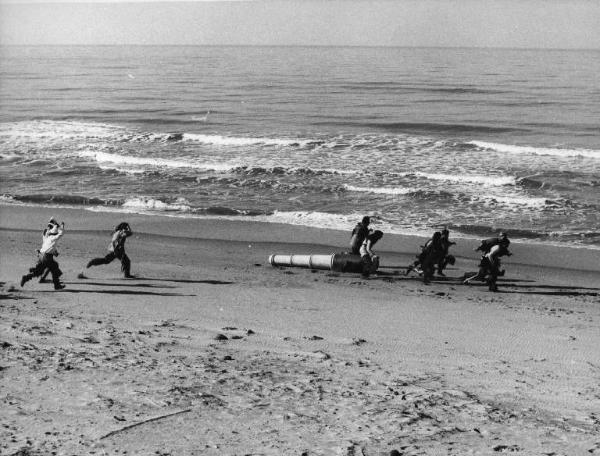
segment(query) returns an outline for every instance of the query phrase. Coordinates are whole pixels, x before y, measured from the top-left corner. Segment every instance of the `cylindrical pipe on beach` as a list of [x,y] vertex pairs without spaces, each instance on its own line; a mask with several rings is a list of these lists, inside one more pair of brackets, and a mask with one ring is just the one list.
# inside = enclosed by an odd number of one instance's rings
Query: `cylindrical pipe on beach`
[[318,254],[316,255],[271,255],[268,262],[273,266],[303,267],[313,269],[331,270],[339,272],[362,272],[363,264],[359,255],[344,253],[325,255]]
[[315,269],[331,270],[335,254],[331,255],[271,255],[269,258],[269,263],[273,266],[280,266],[301,267]]

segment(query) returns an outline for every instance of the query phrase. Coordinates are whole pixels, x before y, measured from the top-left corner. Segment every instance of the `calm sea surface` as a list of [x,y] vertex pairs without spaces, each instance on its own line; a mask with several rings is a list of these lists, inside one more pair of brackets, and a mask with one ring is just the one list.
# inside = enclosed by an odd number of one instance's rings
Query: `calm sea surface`
[[515,239],[600,246],[600,51],[479,50],[467,49],[244,47],[0,47],[0,199],[3,204],[81,206],[91,209],[165,213],[187,217],[228,217],[348,229],[364,214],[374,215],[383,231],[427,234],[442,226],[449,226],[456,235],[487,236],[503,228]]

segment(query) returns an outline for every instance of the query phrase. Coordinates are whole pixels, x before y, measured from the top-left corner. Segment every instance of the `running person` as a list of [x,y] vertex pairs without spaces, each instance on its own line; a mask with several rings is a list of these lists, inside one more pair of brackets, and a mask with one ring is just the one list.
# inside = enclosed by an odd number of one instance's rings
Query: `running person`
[[89,261],[87,268],[94,266],[112,263],[115,258],[121,260],[121,269],[125,278],[134,278],[130,273],[131,262],[125,251],[125,242],[127,237],[131,236],[132,231],[128,223],[124,222],[116,226],[112,236],[111,242],[108,247],[109,253],[104,257],[95,258]]
[[21,287],[32,278],[41,276],[47,269],[50,271],[55,290],[65,289],[65,285],[61,283],[59,278],[62,274],[58,264],[53,257],[58,256],[57,243],[64,233],[64,221],[60,225],[52,217],[44,231],[42,239],[42,246],[39,251],[38,260],[35,266],[30,269],[28,274],[22,276],[20,283]]
[[463,283],[469,285],[474,280],[487,281],[488,287],[490,291],[498,291],[497,282],[498,276],[503,276],[505,271],[500,269],[502,256],[511,256],[512,254],[508,249],[510,241],[505,233],[501,233],[497,242],[487,249],[481,259],[478,273],[466,279]]

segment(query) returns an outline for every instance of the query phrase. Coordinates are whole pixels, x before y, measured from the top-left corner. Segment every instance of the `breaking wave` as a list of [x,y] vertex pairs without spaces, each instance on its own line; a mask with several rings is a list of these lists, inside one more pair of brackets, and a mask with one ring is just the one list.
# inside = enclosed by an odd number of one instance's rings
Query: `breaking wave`
[[126,209],[150,211],[168,211],[187,212],[192,211],[188,201],[183,198],[178,198],[174,203],[166,203],[158,199],[139,197],[128,199],[121,206]]
[[421,177],[430,180],[435,180],[459,183],[469,183],[480,184],[486,186],[506,186],[515,185],[517,182],[517,178],[512,176],[495,176],[475,175],[453,174],[442,174],[418,172],[408,172],[405,173],[396,174],[403,177],[412,177],[410,176]]
[[356,192],[371,193],[375,194],[396,195],[404,195],[415,194],[416,190],[412,188],[400,187],[358,187],[350,185],[345,185],[346,190]]
[[248,216],[252,217],[268,215],[268,212],[253,210],[244,210],[220,206],[211,206],[199,208],[192,206],[189,201],[182,197],[178,198],[172,202],[168,203],[158,199],[147,197],[137,197],[126,200],[121,207],[127,211],[134,212],[150,212],[173,213],[199,215],[233,217]]
[[287,167],[277,166],[271,167],[249,166],[241,166],[230,169],[230,170],[237,173],[247,175],[289,175],[312,176],[337,175],[348,175],[357,174],[359,171],[351,171],[335,169],[325,169],[298,167]]
[[92,122],[48,120],[36,120],[34,121],[0,123],[0,137],[15,140],[71,140],[94,139],[111,140],[117,142],[193,142],[218,146],[277,146],[304,147],[321,145],[325,141],[310,139],[228,136],[213,134],[201,134],[185,132],[158,133],[154,132],[141,132],[122,126]]
[[183,134],[183,141],[191,141],[206,144],[225,146],[252,146],[256,145],[271,146],[284,146],[305,147],[309,145],[316,145],[323,144],[323,141],[307,140],[289,139],[258,137],[240,137],[216,135],[196,134],[187,133]]
[[81,151],[77,154],[81,157],[94,159],[98,163],[110,163],[120,165],[145,166],[175,168],[189,168],[205,170],[220,171],[228,171],[234,169],[236,165],[228,164],[202,164],[181,160],[172,160],[160,158],[124,156],[124,155],[103,152],[87,151]]
[[[114,169],[121,172],[130,173],[141,173],[146,171],[142,168],[134,169],[130,167],[171,168],[180,168],[195,169],[204,171],[227,172],[231,172],[246,175],[291,175],[312,176],[335,175],[349,175],[359,173],[356,171],[351,171],[339,169],[326,169],[299,167],[291,167],[275,166],[271,167],[255,166],[245,166],[233,163],[199,163],[188,160],[173,160],[156,157],[142,157],[128,156],[119,154],[86,150],[77,152],[79,157],[92,159],[100,164],[100,168],[105,169]],[[107,166],[107,164],[114,165],[116,166]]]
[[582,157],[596,159],[600,159],[600,150],[588,149],[572,149],[552,148],[524,146],[511,145],[478,141],[471,141],[472,144],[483,149],[495,151],[496,152],[522,155],[526,154],[541,155],[563,157]]

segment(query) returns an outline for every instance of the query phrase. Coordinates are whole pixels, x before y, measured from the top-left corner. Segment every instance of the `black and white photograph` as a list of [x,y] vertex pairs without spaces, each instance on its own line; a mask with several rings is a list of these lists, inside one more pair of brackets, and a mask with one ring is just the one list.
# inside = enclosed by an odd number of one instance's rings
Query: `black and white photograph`
[[600,456],[600,0],[0,0],[0,455],[13,456],[423,456],[446,455]]

